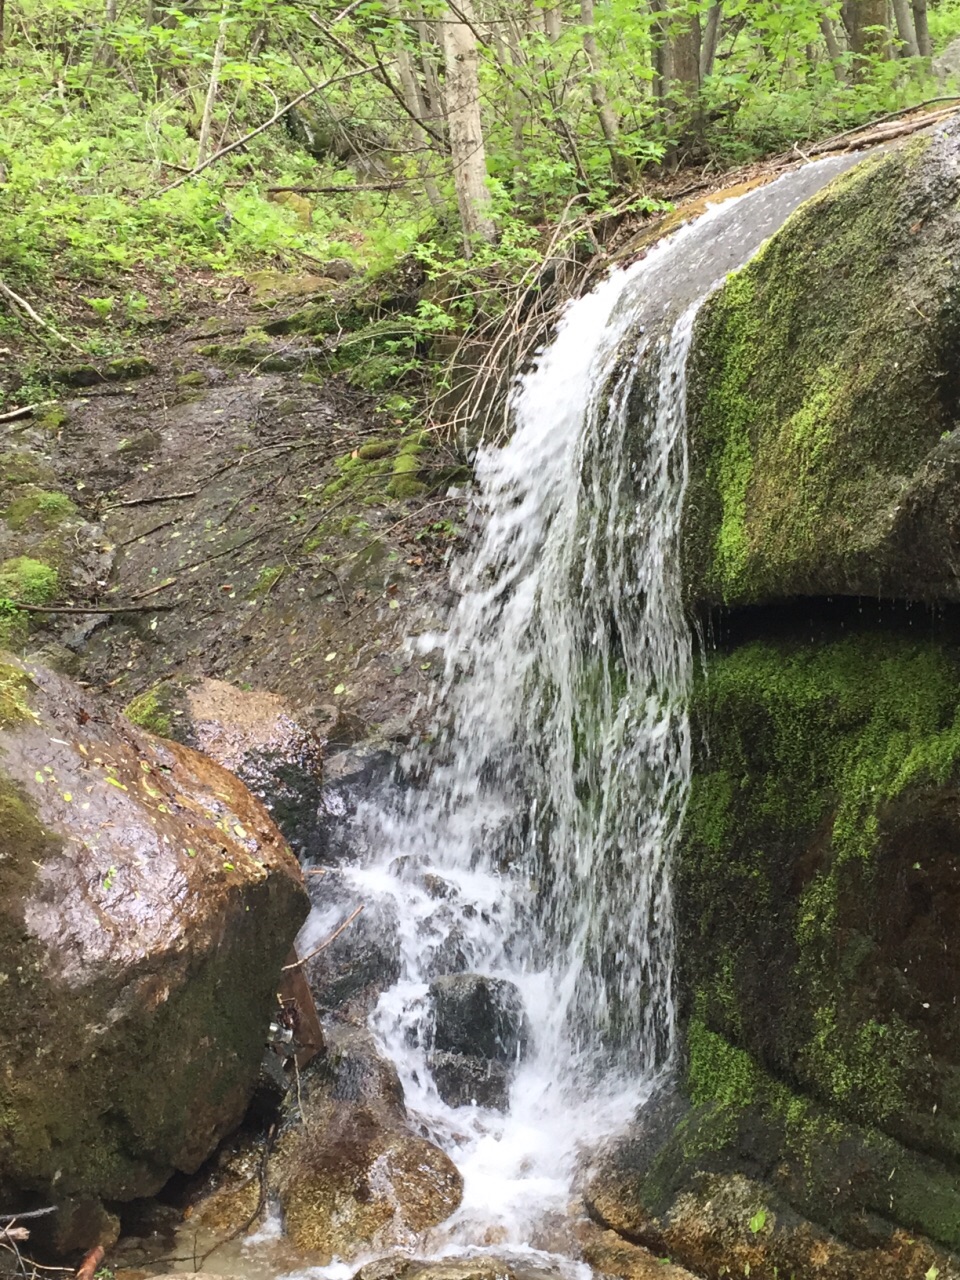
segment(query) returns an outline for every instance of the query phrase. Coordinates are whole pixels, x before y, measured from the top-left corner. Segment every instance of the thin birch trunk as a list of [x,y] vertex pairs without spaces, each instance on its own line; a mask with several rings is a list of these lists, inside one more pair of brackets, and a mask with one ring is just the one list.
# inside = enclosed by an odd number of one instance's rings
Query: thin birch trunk
[[470,257],[477,239],[492,243],[496,237],[496,228],[492,217],[490,193],[486,184],[486,161],[480,111],[478,64],[479,60],[471,0],[459,0],[457,7],[463,20],[450,9],[446,11],[442,25],[444,55],[446,112],[456,188],[466,256]]
[[912,4],[918,49],[920,57],[931,58],[933,51],[928,22],[928,7],[927,0],[913,0]]
[[[420,141],[427,143],[431,141],[429,132],[424,128],[425,106],[415,72],[412,57],[406,45],[400,25],[401,21],[398,0],[385,0],[385,9],[396,25],[395,51],[402,92],[409,116],[419,125]],[[416,164],[423,189],[432,208],[439,214],[444,213],[445,203],[431,174],[429,154],[420,149],[417,154]]]
[[636,178],[635,168],[621,150],[618,121],[608,102],[605,87],[600,76],[600,57],[595,35],[594,0],[580,0],[581,23],[584,28],[582,42],[590,74],[590,94],[611,160],[611,167],[615,177],[622,183],[632,182]]
[[919,50],[910,10],[909,0],[892,0],[893,13],[901,48],[902,56],[915,58],[919,56]]
[[722,4],[718,2],[712,5],[709,11],[701,45],[699,71],[701,84],[712,74],[714,66],[718,44],[722,11]]
[[843,61],[843,55],[832,20],[827,14],[823,14],[820,19],[820,27],[835,77],[841,83],[846,82],[846,71]]
[[203,165],[208,155],[213,112],[217,96],[220,76],[224,59],[225,46],[228,27],[228,12],[229,0],[224,0],[214,50],[210,77],[200,129],[196,167]]

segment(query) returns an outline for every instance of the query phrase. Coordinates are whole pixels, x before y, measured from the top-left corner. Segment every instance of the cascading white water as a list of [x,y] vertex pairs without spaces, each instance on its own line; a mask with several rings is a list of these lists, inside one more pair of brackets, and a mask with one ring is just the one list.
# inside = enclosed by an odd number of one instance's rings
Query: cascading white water
[[[445,651],[437,739],[416,764],[427,779],[397,808],[366,812],[371,858],[348,873],[365,898],[393,898],[401,925],[402,977],[380,1000],[371,1024],[400,1073],[408,1108],[453,1158],[466,1178],[463,1206],[425,1245],[440,1250],[472,1244],[546,1245],[541,1226],[566,1208],[580,1151],[625,1122],[672,1056],[675,1032],[669,859],[687,794],[690,760],[686,699],[692,645],[682,609],[678,541],[686,473],[685,368],[697,309],[717,279],[743,263],[796,206],[852,161],[844,156],[799,170],[758,191],[717,206],[569,307],[554,339],[516,391],[513,436],[503,447],[482,449],[476,465],[481,527],[470,554],[453,573],[459,599],[446,634],[421,641]],[[431,1077],[429,982],[449,972],[479,973],[513,981],[523,994],[532,1046],[514,1073],[507,1113],[444,1104]],[[328,925],[324,919],[306,927],[305,946]]]

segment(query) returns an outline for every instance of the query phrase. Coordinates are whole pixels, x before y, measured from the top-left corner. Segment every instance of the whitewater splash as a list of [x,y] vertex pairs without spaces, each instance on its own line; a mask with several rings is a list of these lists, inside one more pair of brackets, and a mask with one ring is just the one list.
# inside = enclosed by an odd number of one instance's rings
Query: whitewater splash
[[[680,599],[679,533],[686,476],[686,365],[697,309],[717,281],[746,261],[797,205],[853,160],[844,156],[796,171],[765,188],[716,206],[568,308],[553,341],[516,391],[510,443],[482,451],[476,465],[482,530],[452,579],[460,598],[446,634],[423,641],[445,651],[437,739],[416,764],[427,780],[396,808],[365,813],[371,859],[347,873],[365,900],[392,899],[401,929],[402,977],[381,998],[370,1024],[400,1073],[408,1110],[460,1168],[466,1184],[462,1208],[421,1245],[434,1253],[487,1244],[553,1248],[555,1224],[567,1209],[581,1152],[624,1124],[670,1062],[676,1045],[669,863],[689,787],[690,749],[686,703],[692,642]],[[437,976],[457,972],[507,979],[520,989],[530,1029],[530,1049],[512,1077],[508,1112],[444,1104],[429,1069],[434,1030],[427,987]],[[328,927],[327,919],[315,918],[300,941],[307,947]]]

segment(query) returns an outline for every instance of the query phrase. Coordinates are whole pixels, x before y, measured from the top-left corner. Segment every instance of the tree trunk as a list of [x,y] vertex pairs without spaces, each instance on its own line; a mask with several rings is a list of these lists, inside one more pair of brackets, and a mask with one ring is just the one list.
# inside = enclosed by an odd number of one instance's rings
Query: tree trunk
[[844,65],[842,51],[831,18],[826,14],[822,14],[820,21],[820,27],[835,76],[838,81],[842,83],[846,81],[846,70]]
[[480,112],[477,39],[474,32],[471,0],[459,0],[457,7],[462,20],[450,8],[446,11],[442,25],[445,77],[445,102],[455,182],[466,256],[470,256],[477,239],[493,243],[497,235],[491,211],[491,198],[486,183],[486,159]]
[[560,6],[555,2],[544,7],[543,14],[543,23],[544,33],[551,42],[555,42],[561,35],[562,23],[562,15]]
[[722,11],[722,3],[718,0],[711,7],[709,11],[700,51],[699,68],[699,76],[701,84],[712,74],[714,66],[718,44]]
[[853,70],[855,78],[863,78],[873,60],[890,58],[889,32],[887,26],[887,0],[845,0],[842,11],[843,20],[848,36],[851,51],[854,55]]
[[919,49],[911,16],[909,0],[892,0],[893,10],[902,57],[919,57]]
[[612,173],[619,182],[626,185],[635,180],[636,174],[635,167],[621,149],[620,144],[618,121],[608,102],[605,87],[600,76],[600,58],[595,35],[594,0],[580,0],[581,22],[584,29],[582,40],[590,76],[590,89],[591,97],[610,157]]
[[912,4],[919,55],[925,58],[931,58],[933,51],[928,22],[928,11],[927,0],[913,0]]
[[197,167],[203,165],[208,156],[212,118],[217,95],[224,56],[228,24],[228,8],[229,0],[224,0],[213,55],[210,78],[201,123],[198,145]]
[[[406,44],[402,28],[398,0],[385,0],[385,10],[397,26],[395,45],[397,64],[403,98],[410,118],[420,125],[418,143],[431,142],[430,134],[424,127],[426,109],[415,71],[412,56]],[[430,168],[429,153],[421,150],[417,154],[417,168],[428,201],[436,213],[443,214],[445,203],[434,181]]]

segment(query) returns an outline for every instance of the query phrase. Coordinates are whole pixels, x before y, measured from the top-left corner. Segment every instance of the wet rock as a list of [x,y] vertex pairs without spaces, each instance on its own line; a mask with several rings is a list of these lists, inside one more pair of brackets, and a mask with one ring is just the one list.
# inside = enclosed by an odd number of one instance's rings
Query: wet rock
[[319,1010],[343,1014],[347,1003],[368,1011],[381,993],[399,979],[401,966],[399,926],[395,903],[389,898],[375,898],[354,888],[343,871],[316,868],[324,874],[308,874],[308,884],[313,910],[298,939],[297,945],[300,956],[307,956],[352,916],[346,928],[303,966]]
[[323,865],[332,866],[349,861],[359,861],[368,849],[366,831],[357,818],[359,808],[364,802],[387,796],[397,785],[397,755],[377,745],[361,745],[327,757],[319,811],[321,819],[315,857]]
[[429,1067],[440,1097],[450,1107],[477,1106],[503,1111],[508,1109],[511,1071],[505,1063],[480,1057],[448,1052],[434,1052],[429,1059]]
[[743,1055],[727,1065],[718,1039],[693,1051],[708,1054],[713,1072],[739,1071],[739,1086],[722,1102],[700,1103],[691,1109],[677,1096],[658,1094],[649,1101],[629,1129],[598,1157],[586,1183],[585,1201],[595,1221],[714,1280],[729,1274],[790,1275],[797,1280],[854,1280],[858,1277],[904,1280],[929,1273],[960,1277],[960,1259],[948,1251],[958,1238],[955,1210],[958,1193],[957,1176],[928,1158],[899,1148],[882,1134],[848,1125],[766,1075]]
[[429,986],[434,1013],[434,1045],[437,1050],[510,1064],[522,1057],[527,1047],[529,1032],[519,991],[511,981],[475,974],[456,974],[438,978]]
[[960,601],[960,530],[957,345],[960,340],[960,277],[952,251],[960,229],[960,125],[953,122],[861,163],[800,208],[741,271],[734,273],[706,303],[698,317],[688,371],[690,482],[685,505],[683,548],[684,586],[691,603],[733,606],[803,595],[836,595]]
[[304,1083],[302,1122],[283,1133],[270,1167],[270,1183],[279,1196],[288,1235],[296,1246],[327,1262],[335,1255],[347,1259],[370,1249],[384,1249],[411,1244],[419,1233],[444,1220],[458,1207],[462,1194],[462,1178],[450,1159],[436,1146],[411,1132],[406,1124],[400,1087],[392,1066],[380,1059],[367,1033],[343,1027],[330,1028],[330,1052],[324,1065],[312,1068]]
[[235,778],[202,755],[105,718],[100,708],[62,677],[8,661],[0,665],[0,1057],[0,1110],[6,1119],[0,1146],[0,1182],[42,1194],[124,1200],[154,1194],[175,1170],[193,1171],[242,1117],[254,1086],[283,961],[308,905],[297,866],[265,810]]
[[696,1280],[692,1273],[643,1247],[629,1242],[611,1230],[598,1230],[595,1225],[587,1223],[582,1225],[592,1229],[580,1231],[582,1257],[596,1273],[621,1280]]
[[[482,1253],[473,1256],[444,1258],[429,1260],[413,1259],[404,1254],[378,1259],[365,1265],[354,1275],[353,1280],[557,1280],[558,1271],[533,1266],[527,1259]],[[663,1280],[679,1280],[679,1277],[664,1276]]]
[[196,746],[239,777],[264,804],[299,858],[314,857],[322,841],[323,818],[319,813],[323,786],[323,743],[282,697],[260,690],[246,691],[220,680],[204,679],[184,689],[184,706]]

